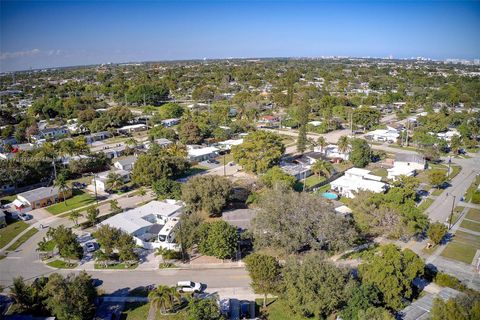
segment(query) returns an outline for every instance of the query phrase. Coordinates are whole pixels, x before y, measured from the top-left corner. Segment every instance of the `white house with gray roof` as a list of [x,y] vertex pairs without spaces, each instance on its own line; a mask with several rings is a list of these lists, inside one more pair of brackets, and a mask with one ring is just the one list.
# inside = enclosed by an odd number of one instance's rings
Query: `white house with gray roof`
[[181,212],[183,212],[184,202],[168,199],[163,201],[152,201],[140,207],[123,212],[112,217],[100,223],[100,225],[108,225],[112,227],[118,228],[127,233],[133,236],[138,245],[148,249],[164,248],[174,250],[179,250],[179,246],[174,242],[174,231],[179,221]]

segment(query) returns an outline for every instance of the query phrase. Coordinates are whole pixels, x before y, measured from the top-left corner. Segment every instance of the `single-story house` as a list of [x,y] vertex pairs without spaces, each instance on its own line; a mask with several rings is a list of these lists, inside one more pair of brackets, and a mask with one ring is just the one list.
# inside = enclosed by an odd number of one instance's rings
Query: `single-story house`
[[91,144],[96,141],[99,141],[107,139],[111,137],[113,135],[109,132],[107,131],[103,131],[101,132],[93,133],[85,136],[85,137],[87,144]]
[[262,116],[258,121],[259,123],[268,124],[275,124],[279,122],[280,121],[279,117],[271,115],[264,115],[266,116]]
[[100,192],[104,192],[108,190],[107,185],[108,175],[113,172],[114,173],[118,174],[122,178],[124,183],[125,183],[129,182],[131,178],[130,175],[130,171],[120,170],[116,169],[118,170],[112,170],[101,172],[96,174],[94,179],[92,179],[91,183],[94,187],[96,186],[97,191]]
[[90,148],[91,152],[97,153],[101,152],[105,154],[107,158],[111,159],[119,157],[123,155],[127,147],[126,144],[122,143],[110,144],[106,144],[100,141],[97,141],[92,143]]
[[135,124],[133,125],[128,125],[117,129],[117,132],[121,134],[126,134],[135,132],[144,131],[148,129],[148,127],[144,124]]
[[280,165],[280,168],[286,173],[293,176],[298,180],[304,179],[305,178],[311,175],[310,165],[297,164],[291,163],[284,163]]
[[390,179],[395,180],[402,175],[407,176],[415,176],[417,172],[426,169],[426,161],[423,156],[415,154],[396,153],[396,156],[393,167],[387,170],[388,174],[387,178]]
[[151,146],[152,144],[156,144],[163,148],[168,146],[172,144],[172,141],[169,140],[165,138],[157,138],[159,139],[155,139],[153,142],[149,141],[145,141],[143,144],[144,148],[148,150]]
[[325,157],[325,158],[330,159],[335,161],[337,160],[341,160],[345,161],[349,159],[349,152],[340,152],[337,145],[329,144],[331,145],[328,145],[323,148],[319,146],[315,147],[314,150],[316,152],[323,153]]
[[386,142],[392,142],[390,143],[396,142],[400,135],[397,130],[379,129],[366,133],[366,137],[371,139],[375,141]]
[[180,123],[180,119],[178,118],[173,118],[169,119],[165,119],[161,121],[161,124],[166,127],[170,127],[176,125]]
[[168,199],[163,201],[152,201],[142,206],[118,214],[100,223],[100,225],[108,225],[122,230],[133,236],[137,244],[147,249],[153,249],[162,247],[167,249],[178,250],[179,246],[175,243],[174,234],[174,230],[179,221],[179,215],[183,212],[184,202]]
[[68,127],[64,126],[59,126],[61,127],[46,128],[42,130],[40,130],[38,134],[33,136],[32,135],[32,139],[37,140],[37,141],[43,139],[49,140],[51,139],[53,140],[66,135],[70,133],[69,132]]
[[229,139],[231,140],[227,140],[219,142],[218,143],[219,148],[223,150],[231,150],[231,147],[234,146],[239,145],[243,143],[243,139]]
[[369,170],[357,168],[353,168],[346,170],[344,175],[330,183],[331,189],[335,191],[341,195],[348,198],[355,198],[355,193],[361,190],[370,191],[377,193],[385,192],[389,186],[385,183],[381,182],[382,177],[370,174]]
[[137,159],[137,156],[133,155],[131,156],[124,157],[122,158],[118,158],[113,164],[114,167],[120,170],[128,171],[132,171],[135,163]]
[[322,123],[322,121],[315,120],[313,121],[308,122],[309,125],[316,127],[320,126]]
[[187,156],[189,160],[199,162],[214,158],[218,156],[219,149],[215,147],[206,147],[191,145],[187,145],[187,150],[188,154]]
[[319,160],[323,159],[324,155],[322,153],[313,151],[311,151],[303,154],[302,159],[306,160],[301,163],[306,162],[306,164],[311,165],[318,161]]
[[68,189],[61,193],[58,187],[41,187],[36,189],[35,189],[18,194],[16,199],[12,203],[16,210],[23,212],[51,205],[55,203],[63,201],[64,193],[66,198],[72,197],[72,190]]

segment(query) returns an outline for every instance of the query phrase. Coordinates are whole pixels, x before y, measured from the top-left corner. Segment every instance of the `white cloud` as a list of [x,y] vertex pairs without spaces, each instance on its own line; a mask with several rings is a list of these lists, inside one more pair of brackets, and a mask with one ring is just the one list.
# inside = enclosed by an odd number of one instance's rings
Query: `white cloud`
[[36,49],[22,51],[8,52],[4,52],[0,53],[0,60],[4,60],[17,58],[22,57],[33,56],[37,55],[41,52],[40,50],[35,48]]

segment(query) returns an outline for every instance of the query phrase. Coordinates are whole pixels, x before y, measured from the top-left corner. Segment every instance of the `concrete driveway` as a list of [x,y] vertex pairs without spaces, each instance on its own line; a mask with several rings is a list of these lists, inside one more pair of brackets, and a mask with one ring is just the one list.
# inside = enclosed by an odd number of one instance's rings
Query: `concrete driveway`
[[245,208],[247,209],[236,209],[228,211],[223,212],[222,217],[222,219],[226,221],[230,224],[244,230],[249,229],[251,224],[251,220],[252,220],[256,213],[256,211],[257,210]]

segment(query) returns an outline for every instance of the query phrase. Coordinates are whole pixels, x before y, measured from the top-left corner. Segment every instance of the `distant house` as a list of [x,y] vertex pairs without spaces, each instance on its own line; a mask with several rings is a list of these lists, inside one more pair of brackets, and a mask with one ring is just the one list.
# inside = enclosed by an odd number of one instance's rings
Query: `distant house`
[[111,171],[107,171],[101,172],[96,174],[94,179],[91,180],[92,186],[96,186],[96,190],[99,192],[104,192],[108,191],[107,185],[108,177],[109,174],[112,173],[118,174],[122,179],[124,183],[125,183],[129,182],[131,178],[130,173],[129,171],[121,170],[109,170]]
[[385,192],[389,186],[385,183],[381,182],[381,176],[372,175],[369,170],[357,168],[352,168],[347,170],[343,176],[335,180],[330,183],[331,189],[337,192],[341,195],[348,198],[355,198],[355,193],[361,190],[370,191],[377,193]]
[[135,163],[137,159],[137,156],[131,155],[133,156],[129,156],[122,158],[120,158],[115,161],[113,165],[114,167],[120,170],[128,171],[132,171]]
[[130,133],[144,131],[148,129],[148,127],[144,124],[135,124],[133,125],[128,125],[117,129],[117,132],[120,134],[128,134]]
[[397,180],[401,176],[415,176],[417,172],[426,168],[426,163],[425,158],[421,156],[416,154],[411,154],[397,153],[395,158],[394,165],[391,169],[387,169],[388,174],[387,179]]
[[199,162],[214,158],[218,156],[219,149],[215,147],[206,147],[191,145],[187,145],[188,158],[192,161]]
[[175,241],[175,229],[178,224],[180,215],[183,211],[184,204],[180,201],[167,199],[163,201],[152,201],[144,205],[124,212],[116,215],[100,223],[100,225],[108,225],[122,230],[133,236],[138,245],[147,249],[151,249],[162,248],[174,250],[179,250],[179,246]]
[[91,151],[95,153],[100,153],[100,152],[105,154],[107,158],[111,159],[119,157],[123,155],[127,147],[124,143],[110,144],[106,144],[100,141],[96,141],[91,144]]
[[172,141],[169,140],[164,138],[158,138],[160,139],[155,139],[153,142],[149,141],[148,140],[143,143],[143,145],[147,150],[153,145],[151,144],[155,144],[163,148],[166,147],[167,147],[172,144]]
[[32,135],[32,139],[37,141],[42,139],[49,140],[55,140],[68,134],[69,132],[68,128],[66,126],[62,126],[60,127],[46,128],[42,130],[40,130],[38,134],[33,136]]
[[262,116],[258,122],[262,124],[271,125],[278,124],[280,121],[279,117],[271,115],[264,115],[266,116]]
[[243,143],[243,139],[230,139],[232,140],[227,140],[219,142],[218,143],[219,148],[223,149],[224,150],[231,150],[232,146],[234,146],[239,145]]
[[322,123],[321,121],[311,121],[307,123],[310,125],[316,127],[320,126]]
[[325,157],[326,158],[336,162],[343,161],[345,161],[349,159],[349,152],[340,152],[337,145],[330,144],[323,148],[319,146],[315,147],[314,150],[316,152],[323,153]]
[[55,203],[63,201],[64,193],[66,198],[72,197],[72,191],[69,189],[63,192],[60,192],[58,187],[43,187],[24,192],[17,195],[17,199],[13,201],[13,205],[17,211],[23,212],[51,205]]
[[176,125],[180,123],[180,119],[178,118],[173,118],[169,119],[165,119],[161,121],[162,125],[166,127],[170,127]]
[[87,135],[85,137],[87,144],[91,144],[96,141],[99,141],[107,139],[111,137],[112,135],[110,132],[106,131],[101,131],[103,132],[98,132]]
[[366,134],[366,138],[368,138],[375,141],[384,142],[388,142],[392,143],[397,141],[397,140],[400,136],[399,132],[397,130],[385,129],[377,129]]

